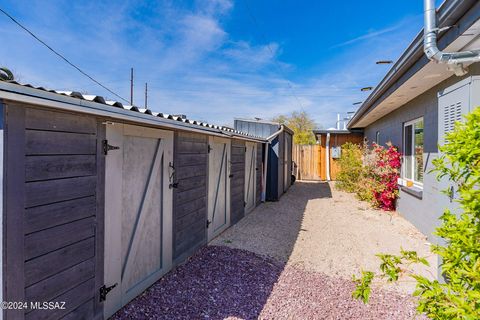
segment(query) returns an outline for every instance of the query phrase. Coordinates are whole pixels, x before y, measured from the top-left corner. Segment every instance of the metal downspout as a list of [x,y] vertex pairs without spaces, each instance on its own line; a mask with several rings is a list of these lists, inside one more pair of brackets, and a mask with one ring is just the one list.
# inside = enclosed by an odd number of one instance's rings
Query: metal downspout
[[438,63],[446,64],[448,66],[448,70],[452,71],[458,76],[462,76],[468,73],[468,69],[464,65],[480,61],[480,52],[477,50],[449,53],[440,51],[437,44],[438,33],[451,27],[448,27],[440,29],[437,26],[437,20],[435,4],[435,0],[424,0],[424,52],[429,59]]

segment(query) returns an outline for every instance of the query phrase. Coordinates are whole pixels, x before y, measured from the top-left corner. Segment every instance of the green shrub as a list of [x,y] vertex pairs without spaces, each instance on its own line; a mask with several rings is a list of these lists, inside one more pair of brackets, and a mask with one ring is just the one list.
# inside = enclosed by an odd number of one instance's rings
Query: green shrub
[[336,187],[341,190],[349,192],[356,192],[358,188],[358,184],[364,175],[363,171],[362,154],[362,148],[357,144],[346,142],[342,147],[341,158],[340,156],[339,162],[340,170],[337,176]]
[[337,176],[336,186],[338,189],[356,194],[358,199],[371,203],[374,207],[389,211],[395,209],[395,202],[398,195],[398,191],[397,180],[399,176],[400,160],[401,156],[397,149],[391,143],[387,143],[387,147],[380,146],[374,143],[370,149],[366,142],[362,145],[347,143],[342,146],[342,154],[339,162],[340,170]]
[[[476,108],[471,114],[467,115],[465,123],[457,123],[453,132],[446,136],[448,143],[440,149],[444,155],[434,161],[435,169],[439,178],[448,177],[456,186],[459,197],[458,201],[463,212],[459,217],[447,209],[441,217],[442,225],[436,229],[436,234],[444,239],[445,245],[433,245],[430,250],[442,259],[442,271],[447,283],[441,283],[436,280],[431,280],[411,272],[407,265],[416,263],[427,264],[426,260],[418,257],[416,252],[402,250],[400,256],[386,255],[378,255],[381,260],[381,272],[378,276],[386,278],[390,281],[396,281],[401,273],[408,273],[417,283],[416,290],[413,294],[419,297],[417,310],[433,319],[462,319],[467,320],[480,319],[480,108]],[[352,293],[354,297],[368,303],[369,293],[369,286],[372,276],[371,272],[364,271],[360,279],[353,279],[357,284],[357,289]]]

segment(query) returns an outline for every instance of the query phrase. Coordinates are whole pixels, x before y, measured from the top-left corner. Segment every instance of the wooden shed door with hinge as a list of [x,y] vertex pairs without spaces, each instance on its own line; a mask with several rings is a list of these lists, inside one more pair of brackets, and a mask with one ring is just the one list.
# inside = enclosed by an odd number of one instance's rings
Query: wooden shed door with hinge
[[256,143],[246,142],[245,170],[245,213],[249,213],[255,208],[256,204],[255,198],[256,194],[256,159],[257,147]]
[[229,181],[230,169],[230,140],[216,137],[209,137],[209,172],[208,177],[209,181],[208,202],[208,241],[209,241],[226,229],[230,224],[230,185]]
[[170,166],[173,160],[173,132],[121,124],[107,125],[106,136],[109,150],[106,159],[105,240],[105,282],[107,294],[105,298],[105,317],[108,317],[142,292],[155,282],[171,268],[172,262],[172,192],[169,186],[169,179],[172,175]]

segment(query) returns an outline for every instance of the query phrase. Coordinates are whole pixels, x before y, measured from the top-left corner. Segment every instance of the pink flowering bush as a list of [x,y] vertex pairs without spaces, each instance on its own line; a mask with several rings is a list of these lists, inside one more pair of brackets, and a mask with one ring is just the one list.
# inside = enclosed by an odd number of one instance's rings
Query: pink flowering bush
[[401,154],[399,153],[397,148],[390,143],[387,143],[387,148],[374,143],[373,146],[373,157],[374,161],[373,165],[370,165],[370,178],[374,180],[372,184],[373,202],[374,206],[386,211],[391,211],[395,210],[395,206],[398,195],[398,182],[401,164]]
[[396,200],[398,196],[398,186],[397,181],[399,177],[401,162],[401,155],[396,147],[389,143],[384,147],[374,143],[370,149],[366,143],[363,146],[351,144],[344,145],[344,151],[340,160],[340,172],[337,178],[338,180],[336,186],[340,189],[349,192],[355,192],[359,199],[370,203],[377,208],[388,211],[395,210]]

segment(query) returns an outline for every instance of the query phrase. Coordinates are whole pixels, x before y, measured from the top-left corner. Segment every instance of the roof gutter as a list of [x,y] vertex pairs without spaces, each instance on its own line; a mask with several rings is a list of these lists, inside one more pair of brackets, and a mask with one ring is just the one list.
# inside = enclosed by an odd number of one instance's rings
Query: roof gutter
[[268,137],[266,139],[269,144],[271,143],[274,138],[275,138],[285,130],[285,126],[283,125],[281,125],[281,128],[277,131]]
[[451,28],[448,26],[441,29],[437,27],[437,20],[435,4],[435,0],[424,0],[424,51],[426,55],[430,60],[447,65],[449,71],[453,71],[458,76],[462,76],[468,73],[468,69],[464,65],[480,61],[480,52],[476,50],[450,53],[441,51],[438,47],[437,40],[437,34],[442,31]]

